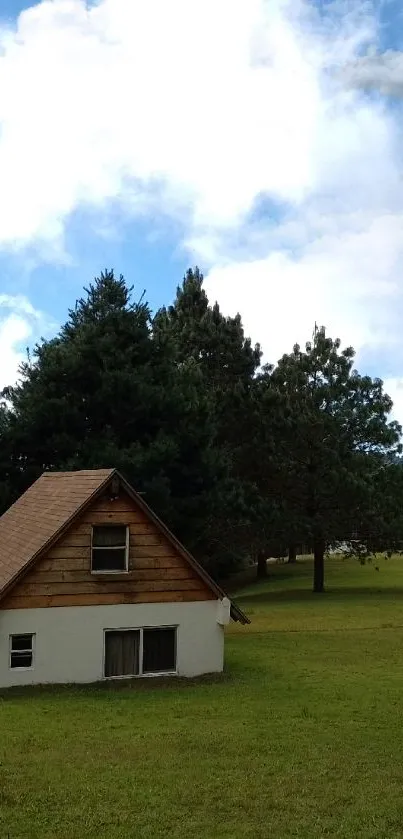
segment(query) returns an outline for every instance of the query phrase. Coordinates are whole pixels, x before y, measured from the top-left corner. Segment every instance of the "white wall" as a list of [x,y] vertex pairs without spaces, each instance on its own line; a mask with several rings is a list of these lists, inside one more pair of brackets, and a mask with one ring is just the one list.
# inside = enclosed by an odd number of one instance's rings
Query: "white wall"
[[[177,655],[178,675],[189,677],[206,673],[221,672],[223,668],[224,637],[223,627],[217,624],[218,601],[212,600],[199,602],[42,608],[42,609],[0,610],[0,687],[45,683],[88,683],[103,679],[103,653],[104,629],[177,625]],[[20,633],[35,633],[34,668],[25,670],[9,669],[9,635]]]

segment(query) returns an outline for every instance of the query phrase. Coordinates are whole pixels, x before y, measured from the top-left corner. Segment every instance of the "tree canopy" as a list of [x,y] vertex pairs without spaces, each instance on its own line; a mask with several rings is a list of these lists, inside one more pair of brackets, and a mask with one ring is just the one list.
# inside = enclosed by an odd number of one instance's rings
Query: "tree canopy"
[[312,545],[314,554],[314,590],[320,592],[324,584],[324,557],[327,543],[354,534],[360,523],[369,522],[375,513],[372,491],[376,477],[378,460],[399,451],[400,428],[396,422],[387,420],[393,404],[384,392],[381,380],[360,375],[353,367],[354,352],[351,347],[341,350],[339,341],[326,336],[325,328],[315,329],[313,340],[307,343],[303,352],[297,344],[290,355],[284,355],[272,373],[271,383],[279,397],[281,426],[276,435],[276,466],[286,510],[292,532]]
[[172,304],[153,315],[143,297],[137,300],[122,276],[107,270],[87,287],[53,340],[40,340],[22,365],[18,382],[5,389],[0,407],[0,506],[3,511],[43,470],[117,467],[212,573],[219,576],[234,569],[248,557],[264,572],[268,555],[289,552],[292,559],[299,544],[314,550],[314,590],[324,589],[324,556],[329,542],[357,537],[388,545],[403,539],[403,520],[400,501],[403,494],[403,469],[400,462],[400,426],[389,419],[392,406],[380,380],[358,374],[354,367],[354,352],[319,328],[303,350],[297,345],[275,365],[261,365],[261,348],[245,336],[240,315],[228,317],[208,301],[201,272],[196,268],[187,272]]

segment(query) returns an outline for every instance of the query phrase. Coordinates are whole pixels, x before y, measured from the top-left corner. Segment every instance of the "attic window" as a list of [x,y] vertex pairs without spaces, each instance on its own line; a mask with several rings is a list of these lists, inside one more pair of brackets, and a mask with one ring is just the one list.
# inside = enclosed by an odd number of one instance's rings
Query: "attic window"
[[93,573],[119,573],[126,572],[128,568],[129,529],[126,525],[101,525],[92,527],[92,564],[91,569]]

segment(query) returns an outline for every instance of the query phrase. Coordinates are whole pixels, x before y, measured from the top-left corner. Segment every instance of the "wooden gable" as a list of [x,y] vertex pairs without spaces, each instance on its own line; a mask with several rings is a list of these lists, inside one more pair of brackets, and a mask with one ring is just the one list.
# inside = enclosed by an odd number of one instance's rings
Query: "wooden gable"
[[[133,498],[121,488],[118,497],[112,500],[107,492],[98,498],[78,517],[64,534],[40,558],[5,597],[1,605],[1,609],[34,608],[46,607],[192,601],[216,599],[216,595],[184,557],[139,506]],[[93,525],[109,523],[128,525],[130,534],[128,573],[95,575],[91,573],[91,531]]]

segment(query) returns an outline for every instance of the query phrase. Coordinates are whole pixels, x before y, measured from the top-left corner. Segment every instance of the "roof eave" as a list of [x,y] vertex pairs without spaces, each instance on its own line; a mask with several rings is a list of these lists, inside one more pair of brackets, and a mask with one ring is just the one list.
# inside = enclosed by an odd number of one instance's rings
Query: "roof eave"
[[[118,472],[114,468],[109,475],[105,477],[101,483],[63,524],[32,556],[27,564],[16,573],[0,590],[0,602],[7,595],[28,572],[33,565],[61,538],[75,520],[96,497],[99,494],[103,491],[105,487],[111,479]],[[45,471],[42,475],[49,474]]]
[[214,581],[208,573],[176,537],[136,491],[117,469],[115,472],[121,480],[126,490],[134,499],[143,510],[154,522],[166,536],[172,544],[192,566],[210,589],[215,594],[221,599],[226,598],[231,601],[230,614],[233,621],[242,623],[243,625],[250,624],[250,620],[228,596],[224,590]]
[[224,590],[212,579],[208,573],[175,536],[117,469],[112,469],[100,484],[64,523],[31,558],[29,562],[0,590],[0,601],[8,594],[39,558],[57,542],[74,521],[105,488],[114,476],[118,476],[127,492],[136,502],[145,513],[165,535],[171,543],[191,565],[212,592],[221,599],[226,598],[230,601],[230,613],[231,619],[244,625],[250,624],[250,620],[228,596]]
[[238,622],[243,625],[247,625],[251,623],[250,619],[242,611],[233,601],[229,601],[231,602],[230,613],[231,618],[234,622]]

